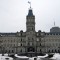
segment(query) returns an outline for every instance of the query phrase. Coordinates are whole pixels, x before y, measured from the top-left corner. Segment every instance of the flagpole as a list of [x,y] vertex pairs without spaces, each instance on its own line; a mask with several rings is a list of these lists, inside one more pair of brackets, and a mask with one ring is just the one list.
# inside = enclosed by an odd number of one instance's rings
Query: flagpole
[[55,20],[54,22],[54,27],[55,25]]
[[31,7],[31,1],[30,3],[30,9]]
[[31,7],[31,2],[28,1],[29,5],[30,3],[30,9]]

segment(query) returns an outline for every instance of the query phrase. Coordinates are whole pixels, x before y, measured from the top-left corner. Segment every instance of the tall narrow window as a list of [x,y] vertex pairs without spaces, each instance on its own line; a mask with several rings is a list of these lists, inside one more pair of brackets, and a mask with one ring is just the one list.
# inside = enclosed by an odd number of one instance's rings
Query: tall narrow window
[[21,45],[22,47],[22,44]]
[[41,48],[40,51],[41,53]]
[[12,52],[13,53],[14,53],[13,49]]
[[41,47],[41,42],[40,45]]
[[22,42],[22,37],[21,40]]
[[33,31],[33,28],[32,29]]
[[22,49],[19,51],[22,52]]
[[29,40],[30,40],[29,36],[28,39]]

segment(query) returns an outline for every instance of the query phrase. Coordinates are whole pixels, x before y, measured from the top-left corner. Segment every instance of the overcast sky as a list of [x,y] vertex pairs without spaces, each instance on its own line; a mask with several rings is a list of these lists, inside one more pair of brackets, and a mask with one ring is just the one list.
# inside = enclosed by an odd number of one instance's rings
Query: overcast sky
[[30,5],[29,6],[28,1],[32,2],[31,3],[31,4],[33,11],[33,15],[34,13],[36,20],[35,18],[36,26],[36,31],[41,30],[47,32],[51,31],[50,30],[50,28],[54,27],[54,22],[55,20],[55,25],[60,27],[60,0],[4,0],[0,0],[0,32],[16,32],[21,30],[26,31],[26,16],[28,13],[28,12]]

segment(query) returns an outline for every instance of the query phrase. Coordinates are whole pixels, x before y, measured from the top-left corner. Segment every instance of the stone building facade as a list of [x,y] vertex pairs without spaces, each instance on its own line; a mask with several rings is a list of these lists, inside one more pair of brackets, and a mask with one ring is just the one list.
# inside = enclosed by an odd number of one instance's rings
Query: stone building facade
[[40,29],[37,33],[35,30],[35,15],[34,17],[31,7],[28,12],[28,15],[26,17],[26,32],[23,32],[23,30],[19,31],[21,32],[11,33],[0,33],[0,53],[4,52],[5,53],[34,53],[32,54],[37,53],[46,53],[50,52],[51,53],[60,52],[60,28],[58,27],[52,27],[50,30],[50,32],[41,32],[41,31]]

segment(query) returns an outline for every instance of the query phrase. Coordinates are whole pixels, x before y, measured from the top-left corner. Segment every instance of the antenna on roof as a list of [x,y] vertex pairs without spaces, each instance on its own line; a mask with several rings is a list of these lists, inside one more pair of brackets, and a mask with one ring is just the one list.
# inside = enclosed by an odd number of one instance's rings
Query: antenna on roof
[[54,22],[54,27],[55,25],[55,20]]

